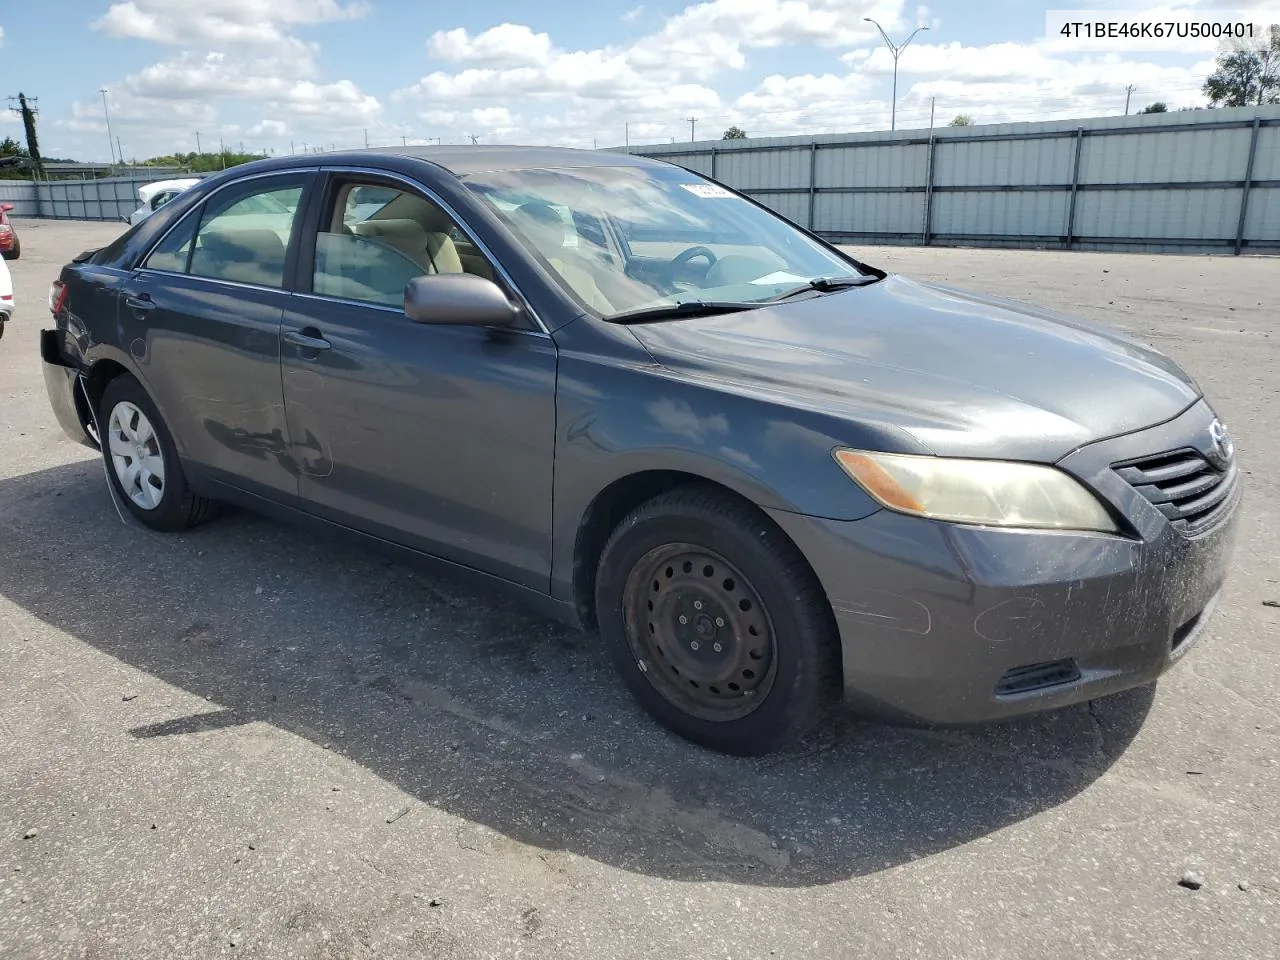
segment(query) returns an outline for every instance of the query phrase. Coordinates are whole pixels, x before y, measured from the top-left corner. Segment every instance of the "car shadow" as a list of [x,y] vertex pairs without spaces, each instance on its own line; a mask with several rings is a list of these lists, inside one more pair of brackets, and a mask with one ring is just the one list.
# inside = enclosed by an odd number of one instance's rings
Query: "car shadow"
[[543,851],[566,851],[627,870],[665,878],[785,886],[817,885],[877,871],[964,844],[1062,803],[1092,783],[1127,748],[1150,708],[1153,687],[1019,721],[967,730],[898,729],[841,718],[789,752],[753,760],[722,756],[693,746],[661,730],[632,704],[592,635],[576,633],[526,612],[517,603],[386,558],[378,552],[235,511],[185,534],[167,536],[121,523],[109,499],[100,462],[89,460],[0,481],[0,594],[72,637],[217,705],[208,711],[120,731],[137,739],[196,736],[261,720],[335,750],[416,799]]

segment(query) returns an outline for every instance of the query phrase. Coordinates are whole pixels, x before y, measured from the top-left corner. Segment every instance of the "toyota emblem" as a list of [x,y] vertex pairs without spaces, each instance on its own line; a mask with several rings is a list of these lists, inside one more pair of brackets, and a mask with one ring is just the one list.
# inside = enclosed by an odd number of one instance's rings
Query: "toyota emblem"
[[1211,446],[1211,459],[1220,467],[1224,468],[1231,463],[1234,453],[1234,443],[1223,423],[1216,418],[1209,427]]

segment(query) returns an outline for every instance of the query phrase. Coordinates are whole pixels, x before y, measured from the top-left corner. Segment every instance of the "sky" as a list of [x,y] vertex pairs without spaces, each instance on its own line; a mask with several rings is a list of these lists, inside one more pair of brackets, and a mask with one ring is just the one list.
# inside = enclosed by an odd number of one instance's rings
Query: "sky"
[[[1172,107],[1204,105],[1200,87],[1218,49],[1216,40],[1183,41],[1155,50],[1119,40],[1093,50],[1046,33],[1046,9],[1090,7],[1133,10],[1132,19],[1159,19],[1162,9],[1241,11],[1264,23],[1280,20],[1278,0],[1167,0],[1164,8],[1117,0],[1069,0],[1045,6],[1012,0],[701,0],[545,0],[130,0],[0,1],[0,95],[38,96],[40,149],[47,156],[99,161],[108,159],[107,119],[125,157],[138,159],[190,150],[226,148],[279,153],[397,143],[536,143],[588,147],[718,138],[732,124],[755,136],[889,129],[894,61],[870,16],[898,43],[923,25],[898,59],[897,128],[928,127],[931,107],[940,125],[963,113],[980,123],[1122,114],[1129,90],[1132,112],[1157,99]],[[18,117],[0,110],[0,136],[21,134]]]

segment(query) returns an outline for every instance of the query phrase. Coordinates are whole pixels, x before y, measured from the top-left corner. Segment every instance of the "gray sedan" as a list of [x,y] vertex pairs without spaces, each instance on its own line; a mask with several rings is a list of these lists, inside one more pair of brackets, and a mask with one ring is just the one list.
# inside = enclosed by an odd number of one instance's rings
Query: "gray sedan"
[[627,686],[650,714],[684,737],[719,750],[757,754],[794,742],[840,701],[875,716],[933,724],[983,721],[1064,705],[1151,682],[1190,648],[1210,617],[1229,564],[1241,491],[1231,438],[1194,382],[1164,355],[1105,328],[1024,305],[896,276],[862,263],[732,190],[679,168],[635,156],[538,148],[442,147],[365,151],[260,161],[202,180],[110,245],[68,263],[49,295],[54,321],[41,340],[49,399],[69,435],[101,448],[114,497],[143,525],[172,532],[207,520],[226,502],[341,532],[516,592],[557,618],[597,632]]

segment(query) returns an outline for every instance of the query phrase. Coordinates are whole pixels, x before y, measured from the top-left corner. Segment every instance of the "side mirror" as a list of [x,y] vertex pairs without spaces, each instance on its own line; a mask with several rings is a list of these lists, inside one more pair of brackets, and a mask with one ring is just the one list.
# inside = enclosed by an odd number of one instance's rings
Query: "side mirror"
[[462,273],[422,275],[408,282],[405,292],[405,315],[414,322],[432,324],[510,327],[516,325],[519,310],[496,283],[478,276]]

